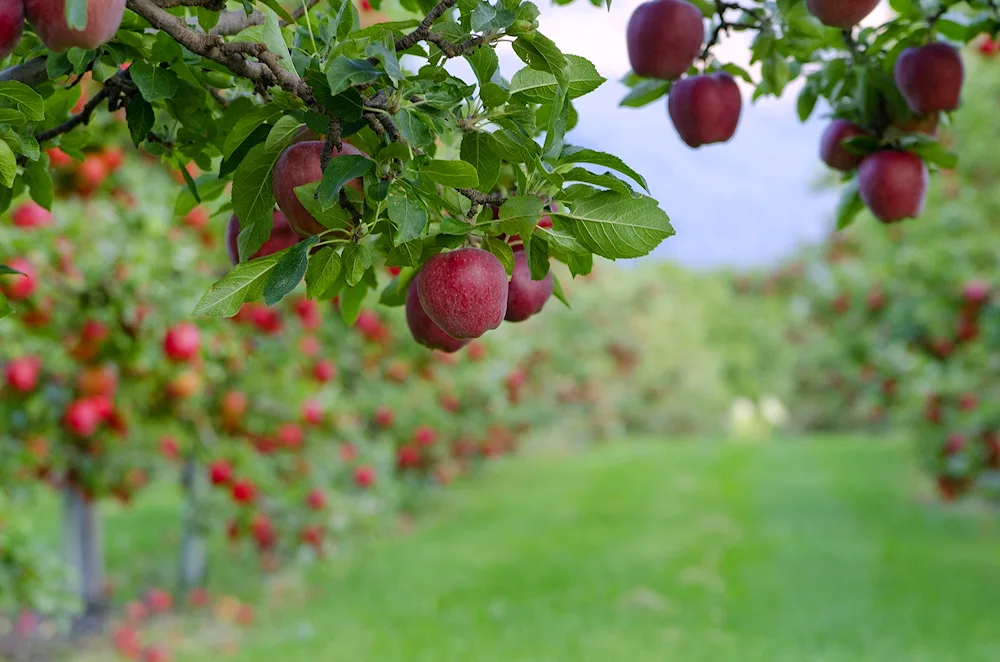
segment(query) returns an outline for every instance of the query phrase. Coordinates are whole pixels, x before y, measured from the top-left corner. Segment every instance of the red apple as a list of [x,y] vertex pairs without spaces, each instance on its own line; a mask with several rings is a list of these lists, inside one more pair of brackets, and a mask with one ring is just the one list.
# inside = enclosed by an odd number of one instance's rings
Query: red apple
[[244,505],[254,503],[256,496],[256,490],[254,484],[247,479],[239,479],[232,483],[231,490],[231,496],[235,502]]
[[376,473],[373,467],[366,465],[357,467],[354,472],[354,478],[355,484],[359,487],[366,488],[370,487],[374,484],[376,477]]
[[391,409],[384,405],[377,408],[374,415],[374,420],[377,426],[384,429],[391,428],[395,420],[395,414]]
[[20,42],[22,36],[25,17],[23,0],[0,0],[0,60],[4,59],[14,51]]
[[672,79],[679,77],[689,69],[701,52],[705,38],[704,20],[700,10],[685,0],[653,0],[640,5],[631,16],[627,29],[627,43],[630,62],[634,73],[642,77]]
[[72,402],[65,412],[63,421],[66,427],[73,435],[84,438],[90,438],[97,430],[104,418],[103,413],[94,400],[88,398]]
[[507,309],[505,319],[512,322],[518,322],[523,321],[541,311],[547,301],[552,294],[554,285],[554,277],[551,271],[541,280],[533,280],[524,249],[515,249],[514,254],[514,260],[515,264],[509,286]]
[[403,470],[416,468],[420,466],[422,458],[420,447],[413,444],[407,444],[400,447],[397,452],[397,467]]
[[[27,201],[15,209],[12,213],[12,221],[15,226],[24,229],[28,229],[42,227],[49,225],[52,219],[51,213],[43,207],[32,201]],[[5,0],[0,0],[1,3]]]
[[209,466],[209,477],[212,484],[217,486],[230,484],[233,478],[233,471],[231,466],[226,460],[215,460]]
[[[320,141],[304,141],[292,145],[283,152],[274,167],[273,180],[273,191],[279,207],[285,215],[289,224],[298,235],[306,237],[326,232],[327,228],[317,221],[305,208],[295,194],[294,188],[322,180],[321,157],[324,143]],[[333,156],[350,155],[366,155],[350,144],[344,143],[341,151],[334,151]],[[350,183],[360,191],[362,186],[359,179]]]
[[315,363],[312,370],[313,378],[318,382],[323,383],[327,383],[336,378],[337,373],[337,369],[335,364],[328,360],[320,360]]
[[14,274],[0,276],[0,291],[9,299],[13,301],[20,301],[28,298],[34,293],[37,287],[37,275],[31,263],[22,258],[14,258],[6,261],[6,265],[24,275]]
[[60,52],[76,46],[85,50],[93,50],[111,40],[117,31],[124,16],[126,0],[87,0],[87,26],[80,32],[69,27],[65,13],[66,0],[25,0],[24,4],[27,20],[31,23],[39,37],[50,50]]
[[689,147],[696,148],[708,144],[726,142],[732,138],[738,126],[742,107],[742,97],[735,79],[727,73],[721,72],[713,74],[688,77],[675,83],[670,92],[668,100],[669,114],[681,138]]
[[41,367],[41,360],[34,356],[30,356],[11,360],[7,365],[5,370],[6,382],[11,389],[25,394],[33,392],[38,384]]
[[420,303],[427,316],[447,334],[459,340],[475,338],[500,326],[506,313],[508,291],[509,287],[506,271],[500,261],[492,254],[481,249],[469,247],[437,254],[426,262],[416,278],[416,285]]
[[465,346],[469,341],[456,339],[448,335],[436,324],[431,320],[422,307],[415,282],[408,287],[405,309],[407,324],[413,338],[420,344],[431,349],[435,349],[447,352],[455,352]]
[[806,0],[807,10],[826,25],[842,29],[849,29],[858,23],[872,12],[878,4],[880,0]]
[[189,322],[184,322],[168,329],[163,341],[163,350],[169,360],[177,362],[188,362],[198,354],[200,347],[200,331],[196,325]]
[[314,400],[307,400],[304,404],[302,410],[302,416],[304,421],[309,425],[318,426],[322,424],[324,415],[323,409],[320,403]]
[[[255,259],[273,254],[294,245],[302,239],[289,226],[284,214],[276,210],[273,215],[273,224],[270,236],[263,245],[250,259]],[[226,242],[227,252],[231,262],[234,265],[239,263],[238,237],[240,230],[240,221],[234,214],[228,223],[226,233]]]
[[413,439],[414,443],[421,447],[428,447],[433,445],[437,438],[437,432],[431,427],[427,425],[421,425],[416,428],[413,434]]
[[869,135],[866,131],[857,125],[844,119],[835,119],[825,130],[821,139],[820,154],[822,160],[831,168],[842,171],[851,171],[859,165],[863,157],[849,152],[842,143],[846,140],[855,137]]
[[327,501],[325,493],[319,488],[312,488],[308,493],[306,499],[306,504],[309,509],[314,510],[321,510],[326,507]]
[[895,64],[895,81],[907,104],[913,112],[922,115],[952,111],[958,108],[964,79],[964,68],[960,53],[951,45],[939,42],[919,47],[908,48],[901,53]]
[[896,150],[884,150],[865,156],[858,169],[859,190],[862,201],[881,222],[890,223],[919,216],[923,210],[928,182],[928,169],[920,157],[909,152]]

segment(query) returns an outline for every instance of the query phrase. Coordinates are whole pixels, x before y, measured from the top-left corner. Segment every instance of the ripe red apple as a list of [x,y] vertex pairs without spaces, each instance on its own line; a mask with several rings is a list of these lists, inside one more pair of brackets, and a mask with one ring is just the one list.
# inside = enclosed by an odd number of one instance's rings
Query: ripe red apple
[[274,546],[277,538],[277,533],[270,518],[266,515],[262,513],[256,513],[251,522],[251,532],[259,549],[268,549]]
[[364,466],[357,467],[354,472],[354,478],[355,484],[359,487],[366,488],[370,487],[374,484],[376,477],[375,468],[368,465],[362,465]]
[[319,305],[317,301],[303,298],[296,301],[294,306],[296,313],[305,329],[310,330],[315,330],[320,327],[322,320],[320,313]]
[[300,449],[304,441],[304,433],[301,427],[294,423],[285,423],[280,426],[277,434],[277,438],[280,444],[287,449]]
[[184,362],[189,361],[196,356],[200,348],[200,331],[196,325],[189,322],[184,322],[168,329],[163,340],[163,350],[169,360],[177,362]]
[[[52,219],[51,213],[43,207],[32,201],[27,201],[15,209],[12,213],[12,221],[14,226],[24,229],[30,229],[49,225]],[[5,0],[0,0],[1,4]]]
[[201,205],[195,207],[185,215],[183,220],[185,225],[192,228],[202,228],[206,226],[210,219],[210,214],[208,209]]
[[87,24],[83,31],[72,30],[67,23],[64,0],[24,0],[24,6],[27,18],[34,28],[39,37],[51,51],[61,52],[76,46],[85,50],[93,50],[111,40],[117,31],[124,16],[126,0],[91,0],[87,1]]
[[849,29],[858,23],[872,12],[878,4],[880,0],[807,0],[806,4],[808,11],[826,25],[842,29]]
[[142,662],[171,662],[172,657],[169,651],[165,648],[161,646],[150,646],[143,651],[142,656]]
[[5,370],[6,382],[11,389],[25,394],[33,392],[38,384],[41,367],[41,361],[38,357],[30,356],[11,360],[7,365]]
[[741,93],[735,79],[727,73],[722,72],[713,74],[688,77],[676,82],[671,89],[668,100],[668,111],[675,127],[683,141],[694,149],[707,144],[726,142],[732,138],[738,126],[742,107]]
[[21,301],[31,296],[37,288],[37,275],[31,263],[22,258],[13,258],[5,262],[6,266],[20,272],[24,275],[13,274],[0,277],[0,291],[9,299],[13,301]]
[[394,423],[395,419],[395,414],[389,407],[382,405],[377,408],[374,415],[374,420],[377,426],[384,429],[391,427]]
[[13,52],[20,42],[23,33],[24,17],[24,0],[0,0],[0,60],[4,59]]
[[322,548],[323,538],[323,529],[317,525],[307,525],[300,531],[300,538],[303,543],[317,549]]
[[307,400],[304,404],[302,410],[302,416],[304,421],[309,425],[318,426],[322,424],[324,415],[323,409],[321,404],[315,400]]
[[541,280],[533,280],[527,261],[524,249],[514,250],[514,260],[515,264],[509,286],[507,309],[505,319],[511,322],[518,322],[523,321],[541,311],[548,299],[552,294],[554,285],[554,275],[550,272]]
[[349,442],[345,442],[339,445],[338,453],[341,460],[346,463],[353,462],[357,457],[357,449],[355,445]]
[[627,29],[627,39],[629,58],[633,71],[639,76],[652,78],[671,79],[679,77],[689,69],[701,52],[705,38],[704,20],[700,10],[685,0],[653,0],[640,5],[631,16]]
[[420,304],[430,319],[447,334],[459,340],[475,338],[500,326],[506,313],[508,290],[507,273],[499,259],[485,250],[470,247],[437,254],[429,259],[416,277],[416,285]]
[[428,447],[433,445],[437,438],[437,433],[433,428],[428,425],[420,425],[415,430],[413,434],[413,440],[419,447]]
[[327,501],[325,493],[320,488],[316,487],[311,489],[308,493],[306,499],[306,506],[312,510],[321,510],[326,507]]
[[104,418],[103,413],[94,400],[88,398],[72,402],[64,414],[64,424],[71,433],[79,437],[90,438],[97,430]]
[[988,282],[980,280],[972,280],[965,285],[963,291],[963,301],[970,308],[977,309],[983,306],[989,301],[991,294],[991,287]]
[[862,161],[858,170],[860,196],[864,203],[878,219],[884,223],[890,223],[919,216],[923,210],[929,177],[927,167],[919,156],[906,151],[892,150],[883,150],[866,156]]
[[[291,145],[282,153],[274,167],[273,180],[273,191],[279,207],[286,216],[289,224],[298,235],[306,237],[324,232],[327,228],[317,221],[305,208],[296,196],[294,188],[322,180],[321,157],[324,141],[305,141]],[[350,144],[344,143],[341,151],[334,151],[333,156],[350,155],[366,155]],[[359,179],[349,183],[360,191],[362,186]]]
[[159,444],[161,454],[169,460],[174,461],[178,459],[180,455],[180,450],[178,441],[173,436],[166,436],[161,438]]
[[420,302],[416,284],[414,281],[408,289],[405,308],[407,323],[412,336],[416,342],[430,349],[435,349],[450,353],[458,351],[470,341],[456,339],[448,335],[436,324],[430,318],[424,310]]
[[162,589],[154,588],[147,593],[146,601],[150,608],[150,611],[154,614],[163,614],[167,612],[171,609],[173,602],[173,598],[170,593]]
[[[275,209],[273,216],[273,225],[271,233],[268,239],[263,245],[250,259],[255,259],[273,254],[296,244],[302,239],[294,232],[283,214]],[[239,260],[238,239],[240,228],[239,220],[234,214],[228,223],[226,233],[226,242],[227,252],[232,264],[238,264]]]
[[81,395],[88,396],[101,396],[110,397],[117,391],[118,381],[114,366],[108,365],[87,367],[81,372],[77,380],[77,388]]
[[397,451],[397,467],[402,470],[416,468],[420,466],[422,458],[421,450],[418,446],[411,444],[407,444],[400,447]]
[[236,503],[243,504],[249,504],[253,503],[256,497],[256,490],[254,485],[249,479],[239,479],[232,483],[231,490],[231,496]]
[[964,79],[964,67],[959,51],[949,44],[938,42],[919,47],[908,48],[902,52],[896,62],[894,73],[896,83],[907,104],[914,113],[925,115],[933,113],[953,111],[958,108]]
[[313,378],[318,382],[323,383],[327,383],[336,378],[337,373],[337,369],[335,364],[328,360],[320,360],[315,363],[312,370]]
[[230,484],[233,478],[233,470],[230,464],[224,460],[215,460],[209,466],[209,477],[212,484],[217,486]]
[[850,152],[844,147],[843,142],[848,139],[854,137],[868,135],[866,131],[857,125],[844,119],[835,119],[825,130],[821,139],[820,150],[821,159],[831,168],[842,171],[851,171],[858,166],[863,157]]

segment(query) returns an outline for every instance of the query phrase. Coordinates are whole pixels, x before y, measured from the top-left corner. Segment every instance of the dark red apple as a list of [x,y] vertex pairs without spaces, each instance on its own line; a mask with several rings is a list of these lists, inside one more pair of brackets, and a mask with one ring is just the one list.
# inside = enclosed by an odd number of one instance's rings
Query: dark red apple
[[458,340],[448,335],[436,324],[431,320],[424,310],[419,299],[416,283],[412,282],[408,290],[405,307],[407,323],[414,340],[426,347],[450,353],[456,352],[467,344],[469,340]]
[[863,202],[880,221],[888,223],[919,216],[923,210],[929,178],[927,167],[919,156],[906,151],[894,150],[883,150],[866,156],[861,163],[858,170],[860,196]]
[[806,0],[807,10],[826,25],[842,29],[849,29],[858,23],[872,12],[878,4],[880,0]]
[[825,130],[821,139],[820,154],[822,160],[831,168],[842,171],[851,171],[858,166],[863,157],[849,152],[842,143],[849,138],[868,135],[866,131],[857,125],[844,119],[835,119]]
[[21,39],[25,17],[24,12],[24,0],[0,0],[0,60],[4,59],[14,51]]
[[430,319],[447,334],[459,340],[475,338],[500,326],[506,313],[509,286],[506,271],[499,259],[485,250],[469,247],[434,255],[426,262],[416,278],[416,285],[420,304]]
[[964,79],[964,67],[959,51],[949,44],[938,42],[919,47],[908,48],[901,53],[895,64],[895,81],[907,104],[914,113],[925,115],[933,113],[953,111],[958,108]]
[[518,249],[513,252],[515,264],[509,286],[507,308],[505,319],[512,322],[522,322],[540,311],[552,294],[554,286],[554,275],[550,272],[541,280],[533,280],[527,261],[524,249]]
[[[283,152],[275,165],[273,176],[273,191],[279,207],[285,215],[289,224],[298,235],[306,237],[322,233],[327,229],[308,212],[295,194],[294,188],[322,180],[321,157],[324,143],[320,141],[304,141],[292,145]],[[333,156],[350,155],[366,155],[350,144],[344,142],[342,151],[334,151]],[[350,184],[360,190],[362,185],[359,179]]]
[[24,0],[24,6],[27,19],[34,28],[39,37],[51,51],[61,52],[76,46],[85,50],[93,50],[111,40],[117,31],[123,19],[126,0],[87,0],[87,25],[81,32],[69,27],[65,14],[66,0]]
[[[296,244],[301,238],[291,228],[282,212],[275,210],[273,216],[273,225],[270,237],[263,245],[250,259],[255,259],[273,254]],[[226,232],[226,247],[232,265],[238,264],[239,260],[238,239],[240,228],[239,220],[234,214],[229,221]]]
[[738,126],[742,107],[742,99],[738,85],[731,75],[722,72],[713,74],[688,77],[675,83],[670,92],[668,100],[668,110],[675,127],[683,141],[690,147],[695,148],[708,144],[725,142],[732,138]]
[[638,76],[673,80],[685,73],[701,52],[705,38],[704,19],[699,9],[685,0],[654,0],[640,5],[631,16],[627,29],[627,42],[630,61],[633,70]]

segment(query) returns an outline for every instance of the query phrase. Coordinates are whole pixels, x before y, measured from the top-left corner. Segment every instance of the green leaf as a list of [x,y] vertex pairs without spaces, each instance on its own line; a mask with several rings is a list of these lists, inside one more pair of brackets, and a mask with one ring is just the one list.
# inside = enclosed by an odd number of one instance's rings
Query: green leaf
[[509,197],[499,209],[499,226],[500,231],[510,235],[519,234],[522,240],[526,240],[534,231],[543,214],[544,203],[538,196],[530,195]]
[[296,22],[293,16],[276,0],[258,0],[267,6],[283,20],[289,24],[295,24]]
[[471,165],[476,169],[478,180],[478,186],[485,191],[491,191],[499,178],[501,164],[501,160],[496,141],[492,134],[483,132],[471,132],[464,135],[461,145],[460,154],[462,161]]
[[306,274],[309,260],[309,249],[318,241],[318,237],[313,236],[299,242],[288,249],[277,262],[264,288],[263,297],[266,305],[273,306],[296,288]]
[[528,163],[533,161],[536,155],[540,154],[540,146],[527,135],[505,129],[492,134],[502,159],[515,163]]
[[317,253],[311,256],[305,276],[307,287],[307,297],[314,299],[323,299],[325,294],[333,285],[341,274],[342,268],[341,257],[332,246],[324,246]]
[[[510,94],[512,98],[528,103],[550,103],[555,99],[558,82],[553,74],[543,71],[539,71],[529,67],[515,73],[510,84]],[[585,58],[574,55],[567,55],[567,78],[568,82],[567,93],[572,100],[596,90],[606,79],[601,76],[594,65]],[[662,84],[666,81],[656,81]]]
[[5,265],[0,264],[0,276],[5,275],[19,275],[23,276],[26,275],[22,272],[14,269]]
[[146,137],[153,128],[155,123],[155,113],[151,104],[139,95],[134,95],[126,107],[126,117],[129,130],[133,143],[137,148],[146,138]]
[[261,11],[265,18],[262,33],[262,40],[271,52],[278,56],[279,64],[288,71],[295,72],[291,55],[282,34],[277,13],[269,7],[264,7]]
[[5,296],[0,292],[0,319],[4,319],[14,312],[9,304]]
[[329,61],[326,72],[327,80],[332,94],[337,94],[354,85],[370,82],[379,78],[380,74],[367,59],[354,59],[341,55]]
[[180,80],[173,71],[140,60],[133,63],[129,70],[132,78],[143,98],[150,102],[171,98],[175,96],[180,86]]
[[328,207],[337,203],[341,189],[349,182],[362,176],[375,166],[374,162],[366,157],[358,155],[343,155],[332,159],[324,172],[323,177],[317,191],[318,198],[321,203]]
[[497,71],[499,67],[499,59],[494,49],[490,48],[479,48],[469,54],[465,54],[465,59],[468,61],[474,72],[481,87],[492,81],[492,77]]
[[352,325],[356,323],[365,300],[371,288],[365,280],[356,285],[345,288],[341,297],[340,305],[341,315],[347,325]]
[[274,151],[269,151],[261,144],[254,147],[236,170],[233,181],[232,199],[235,213],[240,220],[242,228],[238,239],[240,259],[245,260],[256,253],[269,238],[273,225],[273,212],[275,201],[273,190],[273,168],[279,154]]
[[42,98],[36,91],[24,84],[17,81],[0,82],[0,98],[6,99],[12,102],[21,113],[30,121],[40,121],[44,119],[44,102]]
[[480,185],[476,169],[472,164],[461,161],[455,161],[434,159],[420,167],[420,172],[436,183],[456,188],[474,188]]
[[393,243],[397,247],[420,237],[426,229],[429,219],[426,207],[422,199],[411,189],[402,182],[398,180],[392,184],[387,199],[387,210],[390,220],[395,224],[397,229]]
[[672,85],[672,81],[659,80],[655,79],[646,79],[631,89],[629,93],[625,96],[619,104],[620,107],[642,107],[654,102],[666,95],[669,91]]
[[223,157],[228,159],[259,126],[281,116],[283,111],[274,104],[268,104],[256,107],[239,118],[226,138],[223,148]]
[[498,258],[503,265],[508,275],[512,274],[514,267],[514,255],[512,247],[506,241],[493,237],[487,237],[483,244],[483,248]]
[[0,139],[0,184],[8,189],[12,187],[17,174],[17,168],[16,155],[6,141]]
[[517,38],[513,45],[514,50],[521,59],[531,68],[553,74],[557,82],[565,88],[568,84],[567,67],[567,60],[565,56],[551,40],[540,33],[535,33],[530,40],[523,36]]
[[26,124],[27,120],[26,116],[21,112],[12,108],[0,108],[0,123],[18,126]]
[[289,146],[302,125],[300,121],[293,116],[287,115],[280,118],[274,125],[267,137],[264,148],[268,151],[282,151]]
[[322,182],[312,182],[294,189],[296,196],[306,209],[320,224],[329,229],[338,229],[350,227],[352,220],[350,213],[338,204],[326,204],[316,196]]
[[575,167],[565,171],[561,169],[556,171],[559,177],[565,182],[583,182],[611,189],[617,192],[630,195],[635,195],[635,191],[625,182],[610,172],[599,174],[585,169],[581,167]]
[[549,273],[550,265],[548,247],[547,243],[542,235],[532,235],[525,245],[526,256],[532,279],[535,280],[542,280]]
[[566,296],[563,288],[557,276],[553,275],[553,295],[568,308],[572,308]]
[[485,2],[481,2],[476,5],[471,14],[471,29],[475,32],[498,31],[508,27],[516,21],[516,15],[512,11],[505,9],[492,6]]
[[548,124],[546,130],[545,141],[543,147],[543,156],[548,162],[559,157],[564,145],[564,139],[568,124],[569,106],[569,101],[561,85],[557,90],[555,99],[552,105]]
[[797,99],[797,113],[801,122],[805,122],[812,114],[818,100],[818,92],[815,85],[807,83],[802,89]]
[[51,210],[54,199],[54,190],[52,176],[45,164],[41,161],[31,161],[24,167],[24,179],[29,188],[30,196],[35,202],[46,209]]
[[567,145],[563,150],[559,163],[585,163],[605,166],[627,175],[639,184],[648,192],[648,186],[646,181],[643,177],[617,157],[613,155],[589,149]]
[[394,84],[397,83],[404,78],[396,52],[394,47],[390,48],[385,42],[376,41],[369,44],[366,50],[366,55],[377,57],[383,64],[383,68]]
[[859,189],[858,180],[855,178],[850,180],[843,190],[837,206],[836,215],[836,222],[838,231],[844,229],[853,223],[857,216],[862,210],[864,206],[860,196]]
[[425,120],[425,114],[411,108],[403,108],[396,115],[396,123],[406,141],[415,146],[424,146],[430,143],[434,138],[427,120]]
[[[481,86],[480,95],[484,105],[488,108],[495,108],[504,104],[510,99],[510,93],[498,84],[490,82]],[[491,50],[489,49],[479,49],[482,50]]]
[[227,275],[213,285],[196,306],[192,314],[196,316],[221,317],[232,317],[238,313],[243,303],[258,300],[263,294],[265,286],[271,273],[275,268],[285,251],[236,265]]
[[612,191],[603,191],[592,196],[575,201],[571,211],[551,211],[552,217],[570,221],[579,240],[594,253],[610,259],[635,258],[645,256],[674,232],[666,213],[659,209],[655,200],[645,197],[636,198]]
[[67,27],[77,31],[82,31],[86,29],[88,22],[88,4],[87,0],[64,0],[64,13]]
[[371,250],[367,244],[359,243],[352,243],[345,246],[342,253],[343,268],[347,285],[352,287],[358,284],[361,280],[365,273],[372,266],[373,256]]

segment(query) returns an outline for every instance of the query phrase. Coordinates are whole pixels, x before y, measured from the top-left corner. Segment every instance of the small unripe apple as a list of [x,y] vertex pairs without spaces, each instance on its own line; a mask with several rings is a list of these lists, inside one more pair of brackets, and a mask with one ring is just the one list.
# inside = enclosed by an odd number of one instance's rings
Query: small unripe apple
[[514,259],[515,263],[509,286],[507,309],[505,319],[512,322],[519,322],[525,320],[541,311],[547,301],[552,294],[554,286],[554,277],[551,271],[541,280],[533,280],[524,249],[514,250]]
[[879,0],[806,0],[807,10],[826,25],[842,29],[848,29],[857,24],[871,13],[878,6]]
[[735,79],[727,73],[721,72],[712,74],[688,77],[676,82],[671,89],[668,100],[668,112],[678,133],[689,147],[696,148],[709,144],[725,142],[732,138],[738,126],[742,108],[742,97]]
[[76,46],[85,50],[94,50],[112,39],[120,26],[124,15],[126,0],[87,0],[87,27],[79,31],[69,27],[65,13],[66,0],[24,0],[24,7],[27,18],[44,44],[52,51],[61,52]]
[[961,56],[957,49],[948,44],[939,42],[919,47],[908,48],[902,52],[896,62],[894,71],[896,84],[911,110],[920,115],[952,111],[958,108],[964,79],[964,68]]
[[484,250],[470,247],[437,254],[429,259],[416,277],[416,285],[420,303],[429,318],[447,334],[459,340],[475,338],[500,326],[506,313],[508,291],[509,287],[506,271],[498,258]]
[[826,129],[821,137],[820,155],[822,160],[831,168],[845,172],[853,170],[859,165],[863,157],[849,152],[843,144],[845,140],[855,137],[869,135],[866,131],[857,125],[845,119],[835,119]]
[[627,39],[629,58],[634,73],[642,77],[672,79],[679,77],[689,69],[701,52],[705,38],[704,19],[699,9],[685,0],[653,0],[640,5],[631,16],[627,29]]
[[884,150],[865,156],[858,169],[859,190],[862,201],[882,223],[890,223],[919,216],[923,210],[928,182],[928,169],[920,157],[909,152],[897,150]]

